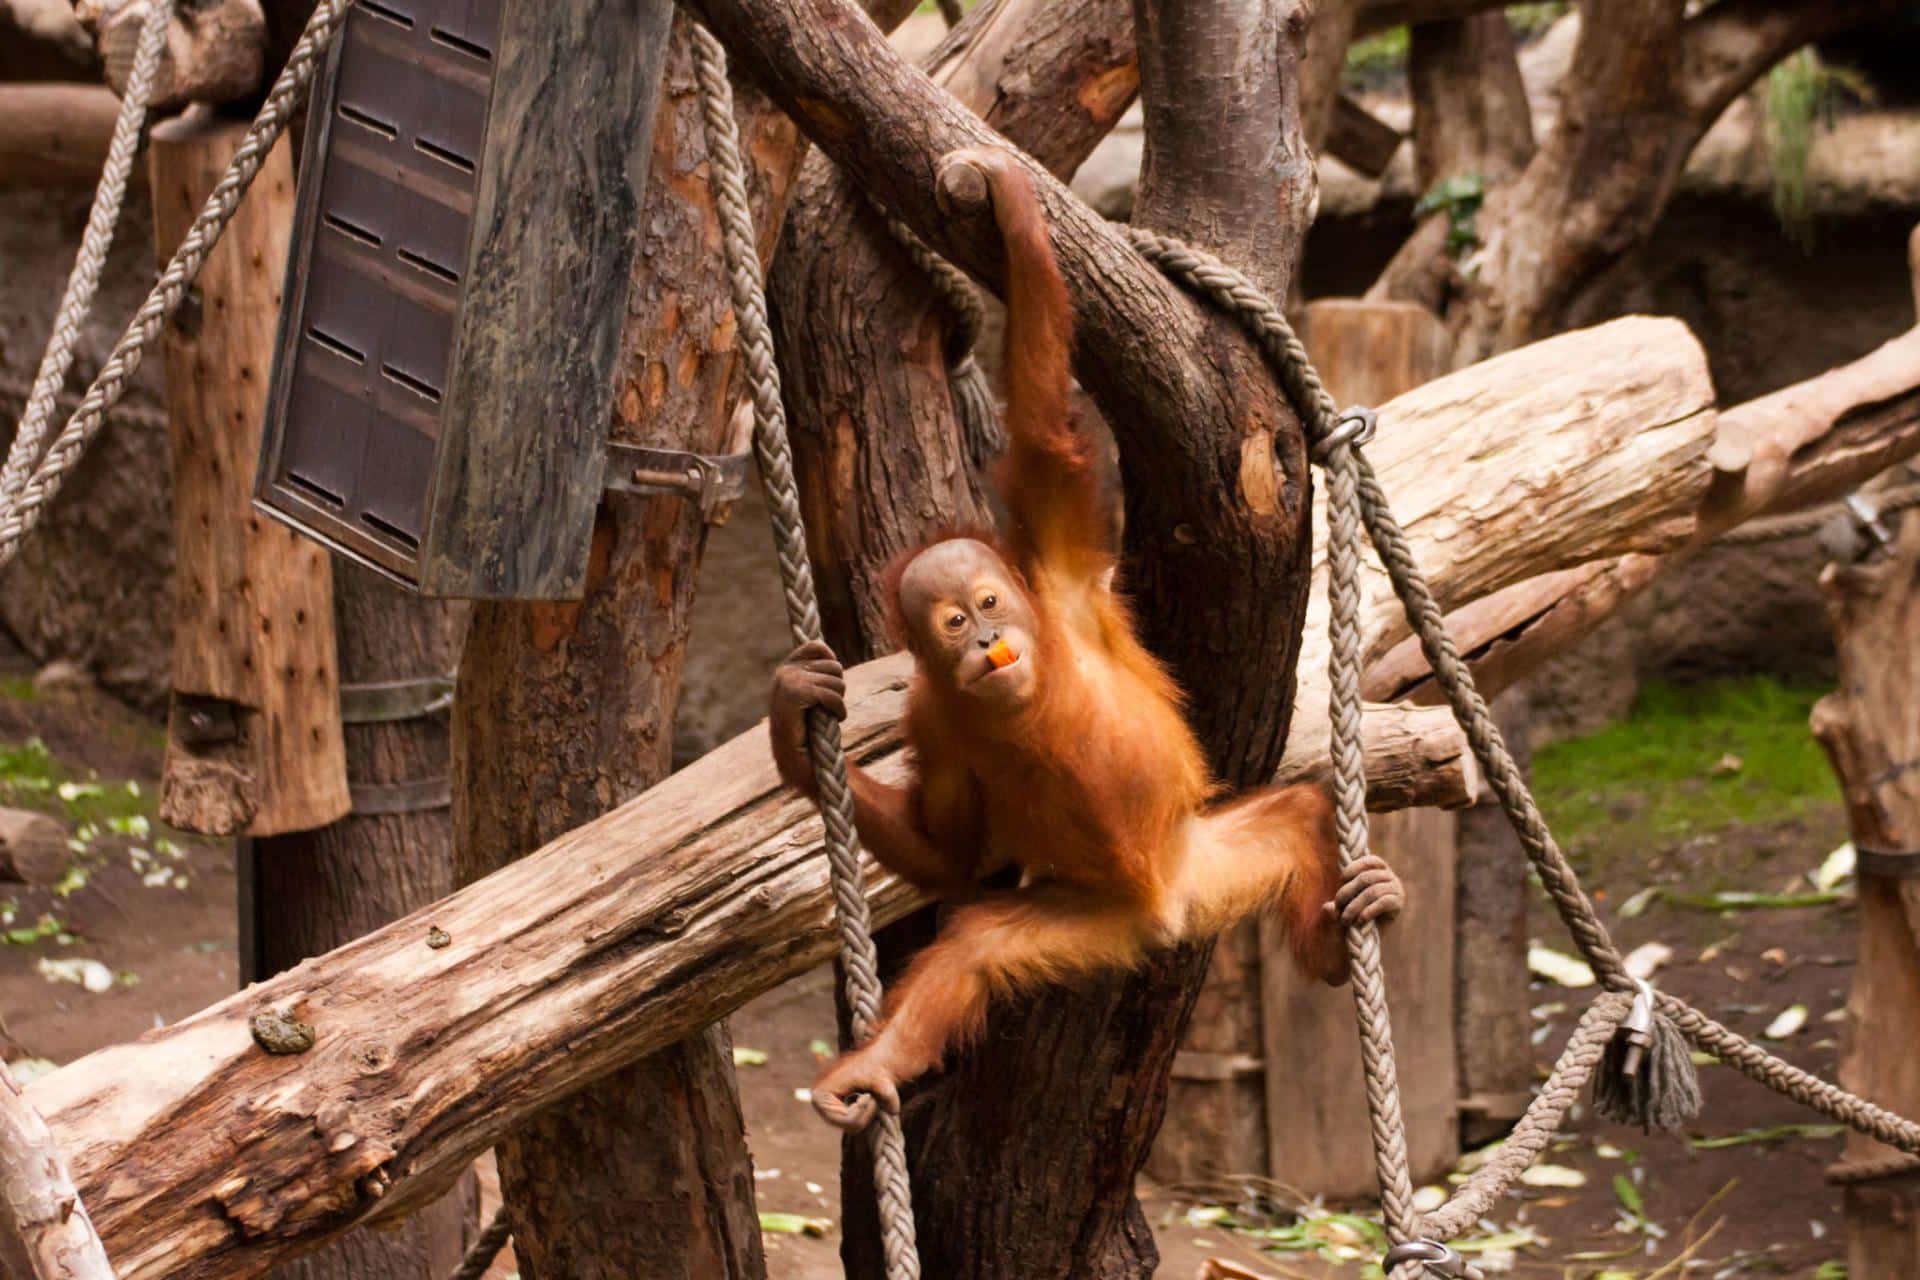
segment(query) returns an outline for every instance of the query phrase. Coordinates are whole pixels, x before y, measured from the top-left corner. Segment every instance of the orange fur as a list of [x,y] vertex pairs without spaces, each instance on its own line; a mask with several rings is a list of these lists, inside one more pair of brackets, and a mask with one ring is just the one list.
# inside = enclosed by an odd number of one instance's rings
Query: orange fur
[[[1252,911],[1269,910],[1289,922],[1297,956],[1308,970],[1337,981],[1346,975],[1342,937],[1321,913],[1339,881],[1326,801],[1314,787],[1271,790],[1208,808],[1216,789],[1170,673],[1140,644],[1127,605],[1110,588],[1113,559],[1088,445],[1068,417],[1072,315],[1031,177],[1011,153],[984,160],[1007,253],[1009,450],[999,475],[1012,525],[1002,553],[1037,617],[1035,693],[1017,712],[983,715],[962,692],[921,672],[911,687],[905,725],[916,776],[906,788],[889,787],[854,771],[860,835],[881,862],[932,892],[956,899],[974,897],[977,877],[1008,865],[1022,868],[1022,888],[963,905],[893,987],[881,1034],[827,1070],[819,1087],[834,1093],[885,1089],[936,1066],[948,1048],[978,1033],[994,997],[1134,966],[1152,945],[1211,934]],[[896,562],[885,579],[897,634],[911,646],[913,631],[899,616],[898,587],[908,557]]]

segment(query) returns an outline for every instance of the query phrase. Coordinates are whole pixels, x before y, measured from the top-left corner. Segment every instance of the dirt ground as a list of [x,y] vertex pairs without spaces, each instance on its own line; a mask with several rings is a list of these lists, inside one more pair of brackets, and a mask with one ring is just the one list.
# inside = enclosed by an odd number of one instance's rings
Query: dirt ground
[[[8,939],[0,948],[0,1007],[6,1059],[30,1073],[33,1058],[58,1063],[188,1014],[234,989],[234,863],[226,842],[191,839],[142,824],[150,816],[161,747],[155,727],[97,692],[35,692],[30,669],[0,653],[0,803],[33,803],[67,819],[80,847],[64,893],[0,885]],[[1819,1130],[1791,1129],[1777,1139],[1702,1150],[1698,1140],[1730,1138],[1819,1119],[1719,1066],[1702,1067],[1708,1108],[1687,1137],[1652,1136],[1583,1118],[1549,1157],[1565,1185],[1525,1189],[1490,1218],[1486,1236],[1518,1247],[1481,1255],[1484,1262],[1512,1274],[1599,1280],[1680,1276],[1833,1276],[1821,1267],[1845,1256],[1839,1196],[1820,1176],[1840,1142]],[[1618,927],[1624,947],[1660,939],[1675,949],[1659,980],[1738,1030],[1756,1036],[1783,1010],[1800,1003],[1809,1013],[1804,1029],[1775,1046],[1792,1061],[1828,1076],[1836,1066],[1852,949],[1849,906],[1716,913],[1661,901]],[[817,1069],[816,1043],[833,1040],[831,991],[824,970],[787,984],[741,1011],[731,1022],[737,1047],[766,1055],[739,1070],[762,1210],[825,1220],[823,1237],[768,1233],[770,1274],[783,1280],[837,1278],[838,1144],[800,1095]],[[1191,1280],[1215,1256],[1267,1277],[1363,1276],[1354,1226],[1298,1193],[1268,1193],[1261,1204],[1197,1205],[1142,1185],[1164,1254],[1160,1276]],[[1600,858],[1596,893],[1615,905],[1650,884],[1806,891],[1805,876],[1843,835],[1837,806],[1808,818],[1704,834],[1630,858]],[[1537,1061],[1544,1069],[1565,1039],[1587,993],[1536,983]],[[1299,1244],[1291,1213],[1306,1204],[1311,1235],[1325,1252],[1261,1252],[1251,1229],[1268,1223]],[[97,960],[113,978],[100,992],[57,976],[63,962]],[[1565,947],[1543,908],[1534,931],[1548,946]]]

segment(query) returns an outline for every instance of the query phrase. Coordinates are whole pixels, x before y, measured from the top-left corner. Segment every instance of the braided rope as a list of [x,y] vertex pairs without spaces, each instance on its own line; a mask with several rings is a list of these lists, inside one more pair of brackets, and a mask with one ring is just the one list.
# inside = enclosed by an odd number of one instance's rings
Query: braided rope
[[[1367,854],[1369,846],[1361,724],[1359,602],[1360,542],[1357,485],[1357,452],[1351,443],[1341,443],[1320,458],[1328,480],[1330,641],[1329,663],[1331,742],[1334,767],[1335,822],[1343,868]],[[1367,922],[1346,932],[1383,1213],[1392,1243],[1402,1244],[1417,1238],[1418,1232],[1377,925]]]
[[[1833,502],[1796,512],[1735,527],[1719,535],[1713,542],[1723,546],[1754,545],[1792,539],[1818,532],[1833,517],[1848,510],[1846,502]],[[1886,517],[1920,506],[1920,484],[1909,484],[1865,495],[1873,500],[1877,516]]]
[[193,282],[274,143],[286,129],[348,8],[349,0],[323,0],[314,11],[298,42],[221,178],[150,293],[117,343],[70,419],[18,491],[0,492],[0,569],[13,559],[26,535],[32,531],[104,421],[106,413],[120,400],[152,343]]
[[[792,639],[796,645],[822,636],[762,279],[723,45],[703,25],[691,28],[695,67],[709,146],[710,182],[720,218],[729,279],[755,412],[755,448],[770,508]],[[839,723],[816,710],[808,715],[809,744],[816,772],[848,1000],[856,1042],[869,1038],[881,1018],[881,991]],[[888,1280],[917,1280],[920,1274],[903,1133],[898,1113],[881,1108],[875,1119],[872,1149]]]
[[80,326],[89,314],[114,238],[174,6],[172,0],[159,0],[151,5],[138,36],[128,83],[118,112],[107,155],[75,261],[0,476],[0,504],[5,504],[26,484],[41,453],[62,386],[70,370],[81,335]]
[[1862,1184],[1901,1176],[1920,1171],[1920,1158],[1902,1153],[1853,1160],[1843,1160],[1828,1167],[1825,1176],[1829,1182],[1844,1186]]
[[506,1207],[502,1205],[476,1239],[456,1270],[450,1273],[449,1280],[481,1280],[512,1235]]
[[904,222],[887,214],[868,198],[882,215],[889,235],[908,256],[939,297],[949,319],[945,356],[950,394],[969,459],[977,469],[983,469],[1005,449],[1005,436],[983,373],[973,353],[985,321],[985,308],[969,276],[924,243]]
[[[1357,686],[1359,650],[1356,515],[1365,525],[1422,648],[1488,780],[1564,923],[1606,989],[1592,1004],[1550,1080],[1500,1153],[1437,1213],[1418,1223],[1399,1203],[1408,1174],[1384,1001],[1377,997],[1378,951],[1369,928],[1350,933],[1356,1004],[1366,1059],[1375,1151],[1389,1236],[1394,1241],[1452,1238],[1479,1218],[1541,1152],[1583,1084],[1600,1064],[1613,1031],[1630,1008],[1635,986],[1614,943],[1552,835],[1446,627],[1443,616],[1371,465],[1357,445],[1334,434],[1340,415],[1279,307],[1239,271],[1179,241],[1137,228],[1129,230],[1135,248],[1166,275],[1229,311],[1262,349],[1314,442],[1333,442],[1315,453],[1328,477],[1330,633],[1336,809],[1343,863],[1364,851],[1364,773],[1359,761]],[[1658,992],[1655,1007],[1692,1043],[1759,1082],[1910,1155],[1920,1155],[1920,1126],[1777,1058],[1668,993]],[[1422,1264],[1413,1261],[1396,1268],[1394,1280],[1411,1280]]]

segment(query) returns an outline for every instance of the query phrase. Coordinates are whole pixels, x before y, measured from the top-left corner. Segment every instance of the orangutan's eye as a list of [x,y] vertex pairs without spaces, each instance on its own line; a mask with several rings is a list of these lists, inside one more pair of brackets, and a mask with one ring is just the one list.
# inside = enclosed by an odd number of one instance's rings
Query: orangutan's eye
[[965,624],[966,618],[964,614],[957,611],[946,616],[944,620],[944,626],[948,631],[957,633]]
[[998,603],[998,599],[996,595],[990,592],[983,596],[980,602],[980,607],[984,610],[990,611],[997,607]]

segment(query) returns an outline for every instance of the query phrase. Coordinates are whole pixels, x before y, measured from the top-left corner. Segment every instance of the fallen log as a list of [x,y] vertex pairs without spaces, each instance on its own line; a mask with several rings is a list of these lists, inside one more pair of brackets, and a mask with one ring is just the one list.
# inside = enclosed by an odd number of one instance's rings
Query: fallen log
[[[1449,614],[1448,623],[1462,654],[1469,657],[1482,690],[1488,697],[1585,636],[1654,580],[1730,529],[1753,518],[1784,514],[1842,496],[1893,465],[1920,454],[1920,327],[1915,327],[1853,362],[1722,412],[1712,453],[1716,476],[1691,531],[1669,554],[1619,556],[1518,583]],[[1440,701],[1416,642],[1408,638],[1368,667],[1362,688],[1369,698]],[[1920,310],[1920,229],[1915,230],[1908,249]]]
[[61,823],[42,813],[10,808],[0,808],[0,881],[32,885],[51,885],[60,877],[69,854],[66,829]]
[[[60,1140],[123,1278],[250,1276],[352,1224],[423,1204],[475,1155],[527,1116],[617,1066],[679,1039],[833,954],[819,821],[810,806],[778,790],[758,728],[624,806],[439,903],[136,1042],[99,1051],[36,1082],[29,1092]],[[1643,541],[1617,517],[1630,496],[1636,520],[1656,532],[1685,520],[1704,480],[1712,414],[1674,391],[1670,379],[1691,385],[1698,349],[1678,322],[1627,321],[1554,342],[1569,370],[1554,386],[1596,411],[1527,437],[1500,424],[1510,412],[1538,419],[1537,368],[1498,360],[1454,375],[1417,421],[1426,443],[1404,442],[1382,477],[1390,492],[1420,493],[1420,553],[1442,598],[1461,599],[1463,581],[1503,583],[1463,531],[1496,538],[1521,574],[1557,567],[1583,549],[1617,550]],[[855,668],[846,738],[851,757],[887,778],[904,769],[897,734],[908,660],[897,656]],[[1449,472],[1482,483],[1466,424],[1514,444],[1507,509],[1494,509],[1484,493],[1456,499],[1464,524],[1428,476]],[[1396,710],[1399,728],[1369,733],[1375,774],[1411,778],[1426,725],[1445,723],[1441,712]],[[314,1029],[311,1049],[285,1056],[264,1051],[248,1026],[258,1014],[286,1014]],[[1396,782],[1405,797],[1429,804],[1472,790],[1458,739],[1434,754],[1456,775],[1446,788]],[[895,878],[872,871],[867,882],[876,922],[891,921],[922,901]],[[1652,455],[1684,479],[1628,495],[1624,478]],[[1311,742],[1325,697],[1304,694],[1296,734]],[[1628,426],[1636,403],[1645,408],[1651,455]],[[1289,768],[1310,773],[1321,765],[1310,753],[1292,756]],[[1654,350],[1619,338],[1659,328]],[[427,941],[435,928],[452,940],[437,949]]]

